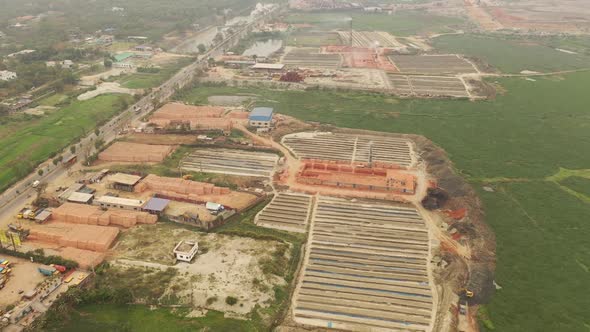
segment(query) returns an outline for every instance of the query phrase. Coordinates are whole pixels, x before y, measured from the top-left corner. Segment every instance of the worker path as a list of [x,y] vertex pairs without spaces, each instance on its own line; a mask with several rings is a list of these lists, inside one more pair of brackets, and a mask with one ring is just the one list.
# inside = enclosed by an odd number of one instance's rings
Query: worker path
[[348,330],[379,331],[392,330],[415,331],[430,331],[434,304],[433,293],[428,275],[428,257],[429,253],[428,232],[424,221],[416,209],[408,205],[387,205],[352,202],[335,198],[319,197],[311,223],[306,262],[302,277],[294,296],[293,316],[297,323]]

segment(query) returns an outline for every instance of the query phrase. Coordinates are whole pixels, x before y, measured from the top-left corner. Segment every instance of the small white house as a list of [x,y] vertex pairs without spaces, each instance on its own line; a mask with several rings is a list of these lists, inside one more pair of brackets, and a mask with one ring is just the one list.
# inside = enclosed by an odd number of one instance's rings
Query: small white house
[[5,81],[9,81],[17,78],[17,74],[18,73],[5,70],[1,70],[3,71],[0,71],[0,80]]
[[176,246],[173,251],[174,255],[177,260],[186,262],[190,263],[198,251],[198,241],[189,241],[181,240]]

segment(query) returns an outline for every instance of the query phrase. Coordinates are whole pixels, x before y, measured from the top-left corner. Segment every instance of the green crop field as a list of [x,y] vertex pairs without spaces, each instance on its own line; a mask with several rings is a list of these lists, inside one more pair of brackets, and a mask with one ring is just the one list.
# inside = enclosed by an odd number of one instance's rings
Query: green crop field
[[46,160],[54,153],[58,152],[77,138],[93,130],[97,124],[108,119],[121,110],[123,99],[130,103],[130,97],[125,95],[103,95],[87,101],[74,101],[64,108],[54,111],[43,117],[38,118],[26,117],[22,119],[0,124],[0,191],[4,190],[11,184],[30,173],[36,165]]
[[590,177],[572,176],[560,181],[560,184],[574,191],[579,194],[586,196],[590,200]]
[[590,287],[590,253],[587,248],[590,229],[587,219],[590,214],[590,203],[562,188],[564,181],[577,174],[587,174],[590,167],[590,145],[588,134],[590,130],[590,95],[586,90],[590,83],[590,73],[582,72],[562,76],[538,77],[534,83],[520,78],[497,79],[506,91],[495,100],[474,102],[459,100],[406,100],[369,93],[328,91],[273,91],[257,88],[243,89],[228,87],[199,87],[184,95],[183,100],[193,103],[205,103],[209,95],[254,94],[258,96],[257,104],[272,106],[279,112],[305,120],[379,131],[423,134],[445,149],[459,170],[478,190],[485,184],[496,189],[494,193],[482,192],[487,221],[496,233],[498,263],[496,281],[501,287],[487,308],[497,331],[584,331],[590,323],[586,310],[590,305],[590,297],[580,296],[580,292]]
[[[444,35],[433,39],[433,46],[440,52],[460,53],[480,58],[503,72],[510,73],[516,73],[525,70],[544,72],[590,68],[590,50],[585,39],[568,39],[560,41],[547,38],[525,39],[518,37],[509,37],[486,35],[465,34],[467,35]],[[571,50],[579,54],[571,54],[560,51],[555,48],[562,48],[567,51]]]
[[439,16],[419,11],[408,11],[398,12],[391,15],[384,13],[365,13],[357,11],[344,11],[331,13],[315,12],[295,13],[288,16],[285,20],[287,23],[298,24],[310,24],[317,28],[330,29],[349,29],[350,25],[350,19],[352,16],[354,29],[360,31],[366,30],[371,31],[377,30],[389,32],[395,35],[404,36],[414,35],[424,33],[446,32],[453,31],[455,27],[462,27],[465,23],[464,19],[443,16]]
[[172,313],[166,309],[151,310],[147,306],[137,305],[86,305],[79,308],[71,314],[70,321],[66,324],[46,327],[48,331],[74,332],[83,330],[89,332],[116,331],[140,331],[144,332],[183,331],[199,331],[207,327],[212,331],[257,331],[249,321],[225,318],[222,312],[209,311],[204,317],[194,318],[186,318]]

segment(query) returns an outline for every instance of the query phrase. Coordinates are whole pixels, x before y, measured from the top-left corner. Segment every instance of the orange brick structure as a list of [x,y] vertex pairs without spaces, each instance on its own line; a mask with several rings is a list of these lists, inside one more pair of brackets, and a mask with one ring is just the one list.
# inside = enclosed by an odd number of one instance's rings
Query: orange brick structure
[[159,162],[165,159],[174,149],[174,147],[169,145],[155,145],[127,142],[116,142],[99,154],[98,159],[102,161],[131,162]]
[[31,228],[28,240],[35,241],[58,245],[62,247],[69,247],[87,250],[103,252],[109,249],[119,233],[119,229],[115,227],[88,225],[74,225],[66,223],[52,222],[44,225]]
[[59,250],[59,255],[63,258],[76,261],[82,269],[89,269],[95,267],[104,261],[106,255],[101,252],[92,251],[69,247],[66,247]]
[[103,210],[100,207],[82,204],[70,203],[65,203],[54,210],[52,214],[52,220],[65,223],[81,224],[105,226],[112,225],[120,226],[128,228],[140,224],[155,224],[157,220],[157,216],[145,212],[124,210],[115,209]]
[[178,178],[162,177],[156,175],[150,174],[139,183],[135,188],[135,192],[143,192],[149,190],[168,198],[184,201],[192,201],[196,202],[201,201],[200,195],[221,195],[228,194],[231,192],[229,188],[218,187],[212,184],[208,183],[186,180]]
[[296,176],[296,181],[303,184],[311,185],[335,187],[357,190],[361,190],[381,192],[391,192],[401,194],[414,194],[416,189],[417,182],[415,176],[396,169],[376,166],[370,167],[361,164],[353,165],[327,161],[311,160],[306,160],[301,163],[301,167]]

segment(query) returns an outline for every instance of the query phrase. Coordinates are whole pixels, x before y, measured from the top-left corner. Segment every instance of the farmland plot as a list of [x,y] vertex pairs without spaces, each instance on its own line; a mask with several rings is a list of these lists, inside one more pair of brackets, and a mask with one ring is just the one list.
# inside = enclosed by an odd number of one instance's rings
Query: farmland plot
[[[369,48],[378,46],[382,47],[391,48],[398,48],[406,46],[398,41],[395,37],[390,34],[386,32],[380,31],[353,31],[352,40],[352,47],[367,47]],[[350,38],[350,32],[344,31],[339,31],[338,33],[341,39],[347,44],[349,44]]]
[[456,55],[391,55],[389,58],[399,70],[402,73],[425,74],[449,74],[472,73],[476,72],[476,70],[472,64]]
[[372,204],[358,204],[334,198],[321,197],[318,201],[310,232],[309,248],[301,281],[296,290],[293,311],[295,321],[304,324],[348,330],[401,330],[426,331],[431,329],[432,311],[435,305],[427,269],[429,250],[428,232],[424,221],[415,208],[408,206],[391,206]]
[[190,171],[212,173],[217,173],[243,176],[266,177],[271,176],[279,156],[270,153],[225,149],[196,149],[181,162],[181,168],[186,171]]
[[299,159],[313,159],[358,162],[369,162],[369,155],[373,156],[370,160],[375,161],[397,164],[403,167],[409,167],[413,164],[412,149],[411,144],[407,139],[382,136],[358,135],[323,133],[298,133],[285,136],[282,141]]
[[256,218],[256,223],[260,226],[296,232],[305,233],[311,202],[311,197],[306,195],[281,193],[272,200],[272,202],[261,211]]

